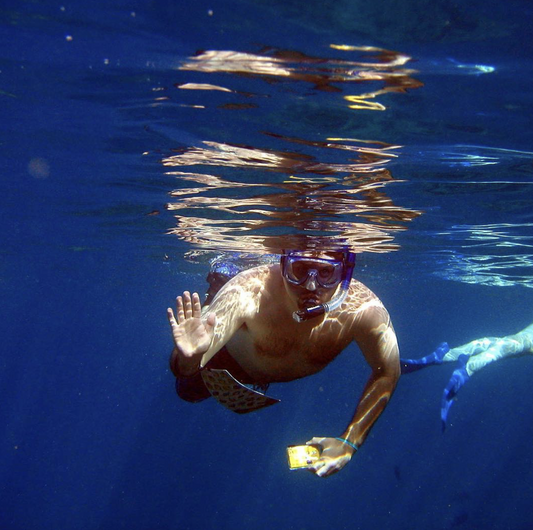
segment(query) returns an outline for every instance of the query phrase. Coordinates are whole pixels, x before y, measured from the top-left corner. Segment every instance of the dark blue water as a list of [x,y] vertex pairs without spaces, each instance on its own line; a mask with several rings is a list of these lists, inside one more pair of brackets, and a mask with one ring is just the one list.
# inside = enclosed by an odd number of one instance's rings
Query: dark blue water
[[[178,401],[167,365],[171,342],[164,310],[184,288],[204,291],[209,259],[221,250],[274,250],[282,237],[311,234],[323,241],[338,238],[361,244],[356,276],[372,288],[389,308],[404,357],[422,356],[444,340],[455,346],[483,336],[512,334],[531,323],[533,294],[532,38],[533,10],[528,1],[496,2],[330,2],[217,0],[213,2],[57,2],[4,0],[0,6],[0,192],[2,211],[0,278],[2,352],[0,358],[0,529],[292,529],[525,529],[533,527],[531,357],[510,360],[485,368],[461,390],[444,434],[440,430],[439,400],[453,368],[444,366],[403,377],[388,408],[355,458],[340,474],[326,480],[286,469],[285,446],[320,436],[337,436],[349,420],[369,371],[354,345],[316,377],[270,388],[282,404],[241,418],[210,401],[194,406]],[[241,71],[182,69],[200,50],[240,52],[281,59],[290,76]],[[405,65],[389,67],[384,79],[381,53],[340,49],[340,45],[380,47],[410,58]],[[231,160],[222,159],[221,145],[234,149]],[[235,147],[246,150],[236,163]],[[198,159],[183,158],[205,148]],[[265,166],[265,155],[279,156]]]

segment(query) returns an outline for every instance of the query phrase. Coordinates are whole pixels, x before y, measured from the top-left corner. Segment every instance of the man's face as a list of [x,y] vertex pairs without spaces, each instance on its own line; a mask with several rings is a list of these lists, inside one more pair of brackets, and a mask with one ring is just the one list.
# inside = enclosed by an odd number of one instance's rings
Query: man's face
[[282,271],[285,287],[290,297],[300,310],[322,304],[330,300],[338,287],[344,273],[343,255],[338,253],[333,254],[325,253],[316,254],[300,253],[291,253],[285,257],[282,267]]

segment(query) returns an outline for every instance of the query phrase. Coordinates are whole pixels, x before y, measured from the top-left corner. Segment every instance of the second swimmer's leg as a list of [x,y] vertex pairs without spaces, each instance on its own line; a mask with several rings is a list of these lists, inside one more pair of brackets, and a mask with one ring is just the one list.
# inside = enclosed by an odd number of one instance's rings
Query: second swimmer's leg
[[466,369],[466,364],[469,358],[467,355],[461,355],[457,360],[459,367],[453,373],[446,387],[445,388],[441,402],[441,410],[442,430],[445,431],[448,413],[456,395],[460,388],[467,382],[470,377]]
[[417,359],[400,359],[401,373],[404,374],[419,370],[427,366],[442,364],[444,356],[450,349],[447,343],[445,342],[440,344],[436,350],[427,356]]

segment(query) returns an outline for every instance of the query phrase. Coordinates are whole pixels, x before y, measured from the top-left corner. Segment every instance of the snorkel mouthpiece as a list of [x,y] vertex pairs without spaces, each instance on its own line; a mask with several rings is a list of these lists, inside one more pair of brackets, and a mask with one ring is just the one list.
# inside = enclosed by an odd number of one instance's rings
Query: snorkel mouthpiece
[[348,252],[345,259],[345,270],[340,284],[340,288],[336,297],[330,300],[329,302],[293,312],[293,317],[296,322],[300,323],[316,317],[321,316],[339,307],[344,301],[347,295],[356,261],[356,257],[354,253]]
[[296,322],[300,323],[309,319],[323,315],[326,311],[325,304],[322,304],[293,312],[293,318]]

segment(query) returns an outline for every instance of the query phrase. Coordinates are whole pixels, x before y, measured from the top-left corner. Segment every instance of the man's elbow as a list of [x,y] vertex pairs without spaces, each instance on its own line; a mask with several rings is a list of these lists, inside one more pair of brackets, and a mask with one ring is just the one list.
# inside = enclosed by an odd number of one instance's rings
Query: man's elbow
[[397,363],[391,363],[385,366],[380,366],[375,369],[373,376],[375,380],[379,380],[381,384],[390,387],[393,391],[398,381],[401,373],[399,360]]
[[396,381],[398,381],[401,374],[400,356],[398,348],[396,344],[390,351],[384,363],[384,371],[388,377],[392,378]]

